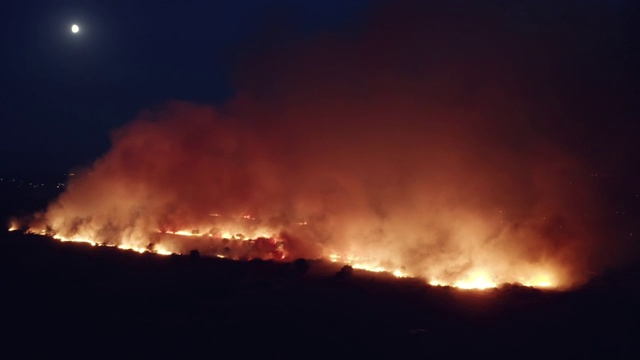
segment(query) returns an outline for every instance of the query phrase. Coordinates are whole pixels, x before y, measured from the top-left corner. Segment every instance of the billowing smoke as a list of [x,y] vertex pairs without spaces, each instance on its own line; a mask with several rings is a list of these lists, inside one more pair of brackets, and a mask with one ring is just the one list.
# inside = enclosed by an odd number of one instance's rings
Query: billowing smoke
[[391,9],[369,19],[363,31],[356,31],[347,39],[327,36],[303,44],[287,43],[278,51],[247,50],[253,57],[239,65],[236,97],[221,107],[177,101],[141,113],[133,122],[113,133],[113,148],[82,174],[70,180],[68,190],[33,221],[33,229],[45,229],[66,238],[89,237],[98,242],[144,247],[152,242],[182,253],[193,247],[205,252],[213,245],[203,237],[157,235],[183,231],[220,238],[275,238],[285,243],[288,257],[353,256],[385,268],[425,277],[435,283],[462,284],[480,281],[564,285],[580,282],[603,263],[594,261],[599,236],[597,204],[586,163],[554,131],[557,122],[565,121],[567,116],[553,91],[554,54],[545,53],[547,42],[530,34],[530,28],[494,11],[476,17],[445,8],[431,9]]

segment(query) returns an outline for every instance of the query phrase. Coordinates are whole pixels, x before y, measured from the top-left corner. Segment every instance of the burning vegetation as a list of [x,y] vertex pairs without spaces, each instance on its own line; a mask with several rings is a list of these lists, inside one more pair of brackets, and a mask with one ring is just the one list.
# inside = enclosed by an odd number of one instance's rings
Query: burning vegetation
[[[566,287],[581,279],[589,237],[584,190],[565,186],[579,169],[564,155],[545,150],[538,157],[487,148],[481,132],[459,134],[457,127],[417,131],[425,125],[381,121],[380,127],[374,127],[359,135],[347,136],[342,122],[331,122],[329,128],[292,129],[287,132],[277,125],[267,132],[252,132],[208,106],[173,103],[157,113],[148,113],[114,135],[114,148],[83,174],[72,178],[65,192],[45,210],[35,215],[28,225],[30,232],[50,235],[63,241],[78,241],[144,252],[188,254],[193,248],[203,255],[242,259],[262,258],[266,259],[325,258],[361,269],[425,278],[430,284],[482,289],[513,282],[536,287]],[[492,136],[492,146],[505,146]],[[295,130],[295,138],[284,141]]]
[[113,147],[90,167],[72,178],[61,196],[27,222],[30,232],[48,234],[64,241],[79,241],[163,254],[197,251],[201,254],[239,259],[263,258],[268,259],[323,258],[368,270],[425,278],[429,284],[483,289],[510,282],[536,287],[569,287],[580,283],[606,263],[602,245],[597,201],[587,166],[552,133],[555,125],[565,114],[546,90],[549,85],[545,61],[531,61],[542,53],[537,39],[519,38],[498,19],[491,24],[484,22],[469,34],[469,42],[492,45],[465,48],[464,58],[449,42],[474,21],[439,21],[437,31],[410,10],[372,19],[367,31],[354,44],[345,39],[321,39],[299,48],[255,56],[260,66],[240,65],[236,97],[220,107],[176,101],[141,113],[134,121],[113,133]]

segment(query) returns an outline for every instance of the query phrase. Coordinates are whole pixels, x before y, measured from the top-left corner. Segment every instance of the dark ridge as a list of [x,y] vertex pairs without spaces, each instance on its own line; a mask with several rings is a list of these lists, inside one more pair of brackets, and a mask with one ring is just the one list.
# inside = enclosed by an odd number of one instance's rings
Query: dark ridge
[[512,285],[493,290],[470,292],[447,287],[430,287],[421,279],[397,279],[387,275],[342,268],[338,265],[320,260],[299,259],[291,263],[258,260],[238,261],[208,257],[146,254],[78,243],[64,243],[42,236],[2,232],[0,244],[0,256],[5,312],[3,326],[11,330],[4,335],[4,349],[8,354],[15,350],[26,356],[42,353],[69,353],[80,355],[141,353],[146,356],[216,354],[275,357],[324,356],[426,357],[489,355],[503,357],[569,356],[574,357],[625,357],[638,351],[634,345],[638,330],[638,293],[600,280],[574,292],[550,292]]

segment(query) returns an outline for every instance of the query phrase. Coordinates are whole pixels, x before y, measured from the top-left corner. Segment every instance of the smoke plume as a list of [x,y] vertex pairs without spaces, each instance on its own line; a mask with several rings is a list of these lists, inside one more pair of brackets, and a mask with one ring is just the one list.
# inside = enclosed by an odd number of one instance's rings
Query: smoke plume
[[83,173],[70,180],[68,190],[33,221],[32,228],[46,228],[62,237],[85,236],[100,242],[144,247],[154,242],[182,252],[195,247],[207,252],[204,239],[189,237],[158,238],[159,234],[184,230],[221,236],[227,227],[247,238],[272,237],[285,240],[288,257],[352,256],[440,283],[452,284],[479,281],[567,285],[583,282],[589,272],[603,265],[596,255],[605,249],[599,245],[598,205],[586,160],[556,132],[558,122],[568,116],[553,91],[556,66],[546,40],[532,33],[529,25],[517,23],[499,11],[482,9],[479,15],[442,5],[427,9],[392,8],[370,16],[363,28],[346,37],[322,36],[306,42],[284,41],[279,50],[247,49],[236,74],[237,96],[220,107],[177,100],[141,113],[134,121],[113,133],[113,148]]

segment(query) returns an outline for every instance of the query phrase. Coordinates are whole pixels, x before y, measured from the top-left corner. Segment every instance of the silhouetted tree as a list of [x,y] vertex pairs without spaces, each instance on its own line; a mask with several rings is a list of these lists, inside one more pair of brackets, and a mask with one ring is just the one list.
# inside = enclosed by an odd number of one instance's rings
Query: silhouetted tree
[[293,263],[293,273],[296,275],[303,275],[307,273],[309,269],[310,266],[308,261],[307,260],[303,258],[298,258],[300,259],[296,259]]
[[350,278],[353,276],[353,267],[349,265],[345,265],[336,273],[336,277],[343,279]]

